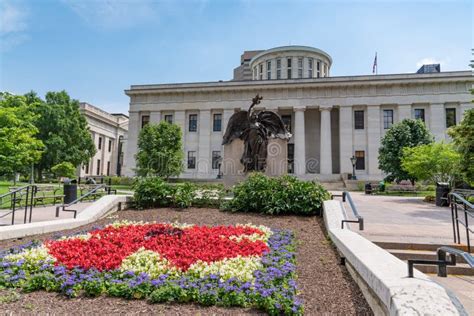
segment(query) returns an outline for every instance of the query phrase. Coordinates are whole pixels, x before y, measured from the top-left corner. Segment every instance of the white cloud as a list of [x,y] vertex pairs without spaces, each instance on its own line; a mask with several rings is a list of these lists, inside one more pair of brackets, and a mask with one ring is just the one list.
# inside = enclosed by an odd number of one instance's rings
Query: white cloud
[[68,6],[88,24],[93,26],[97,26],[108,29],[119,29],[129,27],[158,18],[156,7],[153,5],[158,2],[151,0],[122,0],[118,1],[110,0],[62,0],[62,2]]
[[0,51],[7,51],[28,39],[30,37],[25,32],[28,26],[27,21],[29,13],[26,7],[21,4],[23,3],[16,1],[15,2],[8,0],[0,0]]

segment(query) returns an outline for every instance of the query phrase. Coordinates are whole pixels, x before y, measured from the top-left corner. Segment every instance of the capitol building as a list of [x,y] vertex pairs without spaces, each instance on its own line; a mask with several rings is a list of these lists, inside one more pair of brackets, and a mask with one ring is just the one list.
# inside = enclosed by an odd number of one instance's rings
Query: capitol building
[[320,49],[304,46],[285,46],[259,51],[246,51],[242,54],[239,66],[234,69],[233,79],[229,81],[163,84],[132,85],[125,93],[130,97],[128,136],[123,168],[123,175],[134,176],[135,157],[140,129],[148,123],[157,123],[164,120],[179,125],[183,132],[184,168],[181,178],[215,179],[219,172],[219,162],[223,155],[222,137],[230,116],[239,110],[246,110],[257,93],[264,97],[258,109],[267,109],[278,113],[292,135],[287,145],[288,161],[288,172],[304,179],[315,179],[330,181],[348,177],[354,171],[350,157],[356,156],[355,175],[362,180],[377,180],[385,177],[378,167],[378,151],[383,134],[394,124],[406,118],[413,118],[423,120],[437,140],[448,140],[447,128],[460,122],[464,112],[474,106],[470,92],[474,81],[471,71],[441,72],[439,65],[425,65],[415,73],[332,77],[331,68],[333,61],[330,55]]

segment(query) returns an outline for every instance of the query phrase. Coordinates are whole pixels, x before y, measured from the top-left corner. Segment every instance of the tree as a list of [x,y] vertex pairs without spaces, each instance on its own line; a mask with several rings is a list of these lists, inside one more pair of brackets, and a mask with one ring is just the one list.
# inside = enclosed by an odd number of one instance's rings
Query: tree
[[171,176],[178,176],[183,170],[183,151],[181,137],[181,130],[179,126],[175,124],[170,124],[164,121],[158,124],[147,124],[141,131],[139,135],[138,146],[138,151],[136,155],[137,167],[137,174],[140,176],[158,176],[167,178]]
[[31,165],[39,161],[44,146],[42,142],[36,138],[38,130],[33,124],[35,117],[29,109],[23,96],[16,96],[6,93],[2,93],[0,103],[0,175],[14,175],[20,172],[26,172]]
[[55,175],[55,176],[59,178],[64,177],[69,178],[73,178],[75,177],[76,169],[72,163],[68,162],[62,162],[52,167],[51,170]]
[[462,120],[459,125],[451,127],[448,131],[449,136],[453,139],[453,143],[461,158],[460,171],[465,181],[469,183],[474,183],[474,109],[471,109],[464,112],[464,116]]
[[34,93],[28,93],[28,99],[34,103],[30,105],[32,109],[39,117],[35,123],[39,131],[38,137],[42,140],[45,145],[45,151],[37,166],[40,177],[43,170],[49,170],[54,166],[62,162],[70,162],[73,166],[77,166],[83,163],[87,163],[94,155],[96,151],[95,146],[88,128],[87,122],[84,116],[79,109],[79,102],[70,98],[65,91],[59,92],[47,92],[45,102],[38,102],[38,99]]
[[405,147],[403,150],[403,156],[401,160],[402,167],[410,176],[419,180],[428,180],[434,183],[437,182],[449,182],[453,187],[455,180],[459,178],[459,167],[461,160],[460,154],[456,152],[451,144],[439,143],[429,143],[431,144],[421,145],[414,147]]
[[395,181],[399,182],[403,180],[410,180],[413,184],[416,179],[415,177],[409,175],[401,166],[401,160],[404,147],[412,147],[433,142],[433,137],[421,120],[406,119],[392,126],[386,133],[381,142],[381,146],[379,149],[379,168],[387,174],[386,179],[388,181]]

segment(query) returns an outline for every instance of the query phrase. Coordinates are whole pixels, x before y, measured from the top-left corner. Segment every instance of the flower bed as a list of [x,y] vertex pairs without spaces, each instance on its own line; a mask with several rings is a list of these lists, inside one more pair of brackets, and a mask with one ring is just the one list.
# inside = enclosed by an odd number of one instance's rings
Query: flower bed
[[82,295],[93,296],[104,294],[131,299],[147,298],[151,302],[194,302],[205,305],[235,306],[260,308],[273,315],[286,314],[302,314],[302,306],[296,297],[295,248],[292,232],[282,230],[271,230],[265,226],[242,225],[228,226],[198,226],[181,224],[117,222],[102,228],[83,234],[46,241],[42,243],[35,242],[3,251],[0,255],[0,286],[21,288],[25,291],[43,290],[60,292],[70,297]]

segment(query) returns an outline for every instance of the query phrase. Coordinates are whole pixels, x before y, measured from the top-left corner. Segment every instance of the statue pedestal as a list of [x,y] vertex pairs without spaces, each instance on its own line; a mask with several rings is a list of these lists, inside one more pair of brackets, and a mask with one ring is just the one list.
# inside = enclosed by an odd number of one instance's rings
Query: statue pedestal
[[[243,171],[244,167],[240,161],[244,150],[244,142],[239,139],[234,139],[230,144],[224,145],[224,154],[221,168],[223,175],[223,181],[226,188],[244,180],[248,175]],[[265,174],[272,177],[286,174],[288,166],[287,140],[277,139],[269,139],[267,150],[268,153]]]

